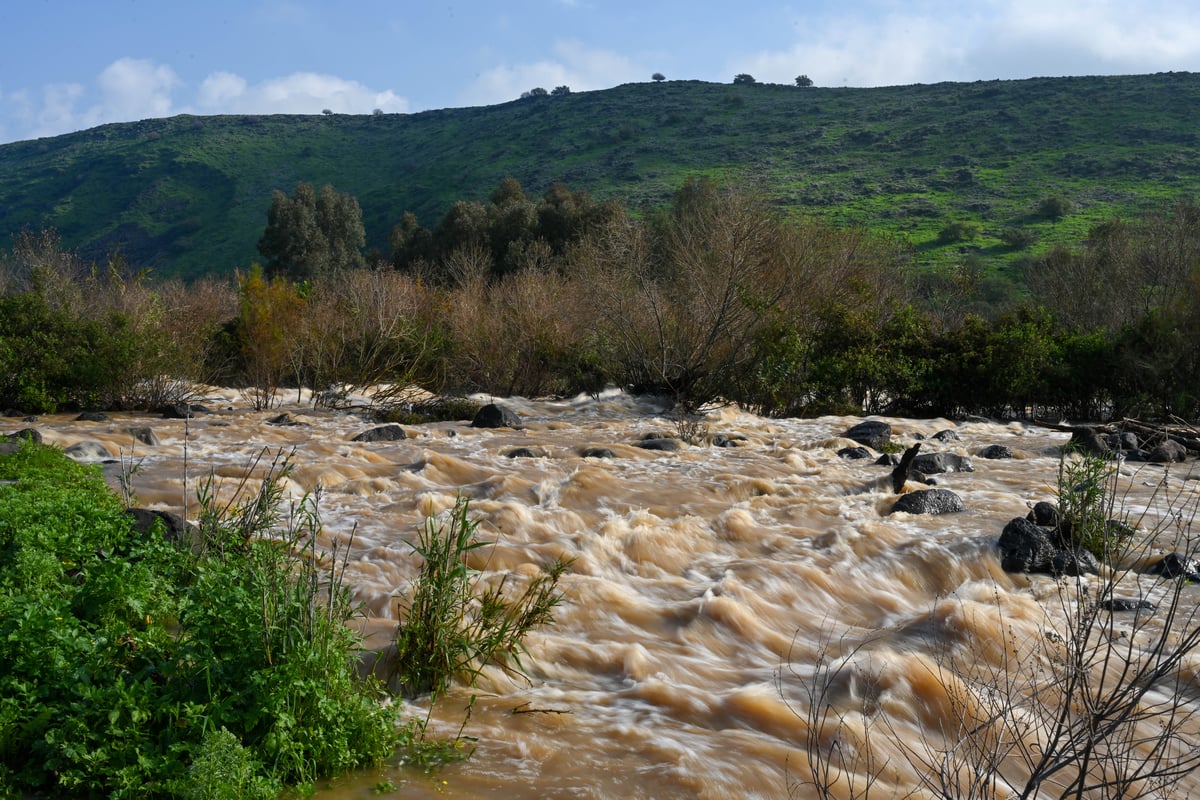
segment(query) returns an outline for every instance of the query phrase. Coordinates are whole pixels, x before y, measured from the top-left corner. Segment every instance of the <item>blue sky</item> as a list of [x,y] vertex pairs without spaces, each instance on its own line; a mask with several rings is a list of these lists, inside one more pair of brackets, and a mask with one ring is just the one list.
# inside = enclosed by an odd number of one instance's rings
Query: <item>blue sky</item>
[[403,112],[505,102],[536,86],[594,90],[664,74],[669,78],[727,82],[740,72],[762,81],[788,83],[803,72],[821,86],[872,86],[1048,76],[1200,71],[1200,4],[1190,0],[959,0],[849,0],[781,3],[666,0],[356,0],[336,3],[305,0],[0,0],[0,143],[54,135],[106,123],[180,114],[252,113]]

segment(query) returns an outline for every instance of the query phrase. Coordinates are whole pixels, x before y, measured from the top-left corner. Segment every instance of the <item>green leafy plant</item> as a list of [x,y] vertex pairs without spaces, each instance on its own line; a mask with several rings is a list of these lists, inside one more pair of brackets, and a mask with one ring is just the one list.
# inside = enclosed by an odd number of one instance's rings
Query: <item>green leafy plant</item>
[[506,668],[521,671],[522,640],[530,630],[552,622],[552,609],[562,600],[555,587],[568,564],[557,560],[530,581],[514,599],[507,597],[507,576],[497,584],[479,588],[479,582],[463,560],[465,555],[489,544],[477,538],[477,523],[468,517],[469,501],[461,496],[445,519],[429,517],[412,547],[423,560],[420,572],[406,596],[399,601],[401,622],[396,635],[396,658],[393,678],[410,694],[432,693],[435,697],[442,694],[457,676],[472,684],[486,663],[499,663]]

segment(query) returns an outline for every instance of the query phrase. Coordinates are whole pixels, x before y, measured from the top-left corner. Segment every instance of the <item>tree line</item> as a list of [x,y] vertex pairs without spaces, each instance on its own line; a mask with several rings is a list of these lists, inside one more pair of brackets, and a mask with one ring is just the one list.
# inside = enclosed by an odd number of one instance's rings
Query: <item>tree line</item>
[[538,396],[595,392],[608,385],[668,395],[686,412],[728,401],[769,416],[865,413],[916,415],[1200,417],[1200,224],[1200,205],[1189,197],[1142,219],[1106,221],[1080,242],[1027,259],[1020,279],[1028,292],[1003,308],[985,302],[986,279],[969,264],[935,273],[919,265],[905,241],[783,214],[751,188],[689,179],[662,208],[637,210],[556,184],[534,200],[510,177],[485,200],[459,200],[429,229],[408,213],[393,228],[387,255],[364,259],[361,212],[351,196],[301,184],[292,195],[275,192],[260,245],[264,267],[248,266],[233,279],[162,283],[129,268],[116,253],[104,264],[85,264],[50,231],[18,234],[0,273],[0,406],[36,413],[69,408],[148,406],[169,401],[193,381],[239,384],[260,407],[270,406],[287,387],[340,388],[404,383],[438,392]]

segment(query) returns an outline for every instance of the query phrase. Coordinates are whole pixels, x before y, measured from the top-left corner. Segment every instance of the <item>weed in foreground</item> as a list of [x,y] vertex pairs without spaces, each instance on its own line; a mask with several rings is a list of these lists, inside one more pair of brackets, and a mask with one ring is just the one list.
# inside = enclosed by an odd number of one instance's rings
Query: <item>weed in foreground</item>
[[497,586],[489,586],[476,593],[477,581],[463,559],[466,554],[489,544],[477,538],[477,523],[468,518],[468,499],[460,497],[444,521],[429,517],[412,547],[424,561],[407,597],[399,602],[401,623],[396,634],[396,656],[393,677],[408,695],[431,693],[435,698],[445,692],[453,678],[462,677],[470,684],[478,678],[485,663],[497,663],[524,674],[520,660],[523,638],[533,629],[552,622],[552,609],[562,600],[556,585],[568,565],[558,560],[531,580],[515,599],[510,599],[506,590],[507,576]]

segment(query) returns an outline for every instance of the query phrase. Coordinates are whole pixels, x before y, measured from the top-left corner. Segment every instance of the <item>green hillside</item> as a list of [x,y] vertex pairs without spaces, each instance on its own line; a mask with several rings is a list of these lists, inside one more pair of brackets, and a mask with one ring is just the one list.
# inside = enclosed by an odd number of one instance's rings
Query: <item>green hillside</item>
[[[1058,241],[1078,241],[1093,223],[1113,215],[1134,216],[1144,207],[1200,190],[1200,74],[1168,73],[1142,76],[1039,79],[861,89],[719,84],[685,81],[623,85],[609,90],[527,98],[489,107],[442,110],[408,115],[188,116],[109,125],[74,134],[0,146],[0,235],[5,240],[24,227],[58,229],[65,244],[97,258],[119,244],[127,259],[167,276],[226,272],[253,261],[274,187],[290,192],[298,181],[330,184],[360,199],[370,245],[384,250],[388,231],[406,209],[431,228],[455,198],[484,199],[507,174],[517,178],[530,196],[540,195],[554,180],[638,207],[662,202],[689,175],[708,174],[759,182],[784,209],[905,235],[929,264],[974,252],[998,266],[1020,254],[998,238],[1007,226],[1025,227],[1037,236],[1034,252]],[[981,234],[969,242],[937,243],[938,232],[953,221],[978,222]],[[1038,202],[1052,195],[1069,199],[1073,211],[1059,222],[1033,214]]]

